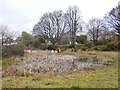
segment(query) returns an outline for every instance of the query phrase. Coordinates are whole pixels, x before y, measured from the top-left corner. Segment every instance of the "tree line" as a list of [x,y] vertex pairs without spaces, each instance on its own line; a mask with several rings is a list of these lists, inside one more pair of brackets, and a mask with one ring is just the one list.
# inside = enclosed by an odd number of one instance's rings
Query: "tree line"
[[[16,39],[15,40],[13,32],[10,32],[8,26],[4,25],[0,25],[0,32],[2,44],[4,46],[11,43],[16,44],[22,45],[23,48],[27,47],[42,48],[46,49],[46,47],[53,49],[55,46],[56,45],[69,45],[70,48],[74,48],[76,47],[76,43],[79,44],[83,44],[89,47],[100,45],[108,45],[108,47],[115,47],[115,49],[110,49],[113,50],[119,50],[118,44],[119,46],[120,30],[120,5],[119,5],[110,10],[104,17],[104,19],[94,18],[90,19],[88,23],[85,23],[82,19],[79,7],[75,6],[70,6],[66,12],[64,12],[61,10],[55,10],[51,12],[48,12],[42,15],[39,20],[34,26],[33,28],[32,35],[26,32],[22,32],[20,37],[16,37]],[[88,32],[84,35],[82,35],[79,33],[84,32],[84,30]],[[53,45],[53,47],[49,47],[46,45]]]
[[[33,32],[35,36],[39,36],[45,38],[46,41],[48,41],[53,44],[60,44],[60,41],[65,38],[63,37],[67,37],[70,39],[68,40],[73,48],[75,46],[75,44],[77,33],[83,31],[83,26],[84,22],[82,20],[79,8],[76,6],[72,6],[74,7],[69,7],[66,13],[64,13],[60,10],[55,10],[57,11],[50,12],[43,14],[41,18],[40,19],[37,24],[36,23],[33,29]],[[92,40],[94,44],[101,39],[107,39],[107,37],[111,35],[118,37],[116,38],[120,37],[120,7],[118,4],[118,6],[112,9],[109,13],[105,15],[104,19],[94,18],[90,20],[89,21],[86,25],[87,31],[88,31],[86,35],[88,36],[89,40]]]

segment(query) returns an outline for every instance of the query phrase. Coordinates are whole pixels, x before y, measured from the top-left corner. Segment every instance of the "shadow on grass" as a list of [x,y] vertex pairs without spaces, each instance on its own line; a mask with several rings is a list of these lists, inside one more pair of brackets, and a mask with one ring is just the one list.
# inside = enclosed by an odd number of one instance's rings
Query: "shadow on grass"
[[58,85],[60,83],[56,82],[49,82],[44,85]]
[[71,86],[72,89],[80,89],[80,86]]

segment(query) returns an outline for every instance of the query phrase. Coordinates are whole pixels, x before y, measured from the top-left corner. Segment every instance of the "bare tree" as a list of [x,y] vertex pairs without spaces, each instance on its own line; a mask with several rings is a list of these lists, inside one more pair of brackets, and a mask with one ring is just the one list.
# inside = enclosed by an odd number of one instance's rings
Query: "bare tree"
[[7,31],[7,26],[1,25],[0,26],[0,37],[3,43],[3,37],[4,39],[7,35],[8,29]]
[[9,30],[8,26],[4,25],[0,25],[0,38],[2,42],[2,46],[5,42],[7,44],[12,42],[14,37],[14,33],[9,31]]
[[39,22],[34,26],[33,30],[33,34],[42,36],[44,38],[48,41],[49,41],[53,44],[58,44],[62,38],[65,32],[66,25],[64,15],[64,13],[60,10],[56,11],[54,11],[50,13],[46,13],[41,17]]
[[81,23],[82,25],[82,21],[80,15],[80,11],[78,7],[76,6],[71,6],[73,7],[70,6],[67,11],[66,16],[65,14],[67,25],[67,26],[70,37],[71,46],[75,47],[73,46],[75,46],[76,37],[76,33],[79,31],[81,31],[82,27]]
[[107,24],[111,27],[109,28],[112,28],[116,35],[120,37],[120,5],[116,6],[118,7],[112,9],[105,17],[105,20],[109,23]]
[[100,36],[102,36],[107,28],[106,27],[105,22],[103,20],[99,19],[91,19],[88,24],[87,26],[88,28],[88,32],[89,38],[93,41],[94,45],[96,41],[97,42],[99,40]]

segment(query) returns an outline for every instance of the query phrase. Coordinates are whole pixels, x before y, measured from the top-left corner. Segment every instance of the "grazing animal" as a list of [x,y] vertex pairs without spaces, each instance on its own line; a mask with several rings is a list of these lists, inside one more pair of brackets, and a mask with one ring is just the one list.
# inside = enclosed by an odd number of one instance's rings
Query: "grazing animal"
[[51,53],[54,53],[54,50],[52,50]]
[[55,53],[57,53],[59,52],[55,50]]

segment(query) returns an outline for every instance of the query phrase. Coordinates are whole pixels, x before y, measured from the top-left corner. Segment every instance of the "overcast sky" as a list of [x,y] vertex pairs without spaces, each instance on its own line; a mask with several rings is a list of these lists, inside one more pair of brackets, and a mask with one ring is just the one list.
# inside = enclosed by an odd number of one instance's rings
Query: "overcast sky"
[[8,25],[9,28],[14,31],[18,33],[18,34],[23,31],[26,31],[31,32],[33,28],[34,24],[38,22],[41,16],[42,15],[47,12],[55,10],[63,10],[65,13],[68,8],[70,6],[71,6],[75,5],[79,7],[82,15],[82,19],[86,22],[87,22],[92,18],[97,18],[95,17],[102,18],[103,18],[106,12],[110,11],[113,7],[117,6],[119,0],[0,0],[0,24],[3,24]]

